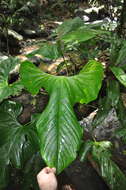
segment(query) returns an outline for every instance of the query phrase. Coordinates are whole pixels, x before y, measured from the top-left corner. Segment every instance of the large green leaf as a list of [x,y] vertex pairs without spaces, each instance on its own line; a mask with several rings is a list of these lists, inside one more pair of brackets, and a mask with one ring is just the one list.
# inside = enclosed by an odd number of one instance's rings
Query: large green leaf
[[104,32],[100,30],[95,30],[84,26],[84,27],[77,28],[77,29],[66,34],[61,38],[65,43],[73,42],[76,43],[84,42],[93,38],[97,36],[98,35],[103,34]]
[[[30,148],[31,155],[36,151],[38,150],[37,134],[35,129],[34,127],[35,125],[34,120],[33,124],[27,125],[22,125],[18,122],[17,118],[20,114],[22,110],[22,106],[14,102],[8,101],[10,102],[4,102],[0,107],[0,136],[1,134],[0,141],[0,177],[1,175],[3,180],[4,180],[7,174],[6,170],[7,170],[8,165],[11,164],[17,168],[21,168],[24,161],[25,155],[29,150]],[[2,182],[0,180],[0,186]],[[27,149],[26,147],[27,144]]]
[[100,88],[103,77],[103,69],[102,65],[98,62],[92,60],[83,68],[79,74],[71,77],[61,76],[53,76],[49,74],[43,72],[35,66],[30,62],[26,61],[22,64],[20,70],[21,78],[22,82],[27,89],[33,94],[37,94],[42,86],[46,89],[50,96],[49,102],[45,110],[40,117],[37,123],[37,127],[39,135],[40,141],[40,145],[41,153],[43,158],[50,167],[56,167],[58,174],[75,159],[78,149],[80,145],[82,134],[82,130],[78,122],[73,110],[73,106],[76,102],[80,102],[87,103],[97,98],[98,93]]
[[19,61],[17,58],[13,58],[11,57],[7,59],[0,62],[0,102],[4,99],[11,95],[14,95],[18,93],[23,87],[23,85],[21,85],[20,81],[18,81],[12,84],[8,84],[8,80],[9,74],[15,67]]
[[107,141],[103,141],[101,142],[94,142],[93,148],[92,151],[93,158],[95,159],[99,166],[100,170],[100,174],[104,179],[110,188],[112,190],[122,190],[126,189],[126,177],[116,164],[111,159],[111,155],[110,151],[111,143]]
[[58,27],[56,30],[57,33],[59,37],[60,37],[68,33],[69,32],[76,30],[77,28],[84,25],[84,22],[78,17],[77,17],[73,19],[69,19],[65,21],[59,26]]

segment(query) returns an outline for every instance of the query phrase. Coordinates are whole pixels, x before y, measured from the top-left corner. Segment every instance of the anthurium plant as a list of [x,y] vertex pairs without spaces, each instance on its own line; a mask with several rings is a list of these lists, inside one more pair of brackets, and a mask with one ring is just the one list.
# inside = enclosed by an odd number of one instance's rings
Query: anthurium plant
[[58,174],[65,168],[76,158],[81,142],[83,131],[78,122],[73,109],[74,104],[78,102],[85,103],[87,104],[97,98],[99,91],[101,87],[103,76],[103,68],[102,64],[94,60],[90,60],[83,68],[78,75],[73,76],[69,77],[65,76],[54,76],[46,73],[42,71],[30,62],[28,61],[22,62],[20,70],[21,81],[28,91],[34,95],[36,95],[42,87],[47,91],[50,97],[49,102],[46,108],[40,116],[36,124],[39,137],[39,144],[42,157],[45,161],[48,166],[52,167],[56,167]]

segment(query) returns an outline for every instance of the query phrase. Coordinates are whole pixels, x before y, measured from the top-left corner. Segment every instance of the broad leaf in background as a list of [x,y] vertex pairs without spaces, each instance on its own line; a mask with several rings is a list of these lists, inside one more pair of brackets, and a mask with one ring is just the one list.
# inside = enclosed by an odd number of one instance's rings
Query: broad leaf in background
[[112,67],[110,68],[113,73],[115,76],[120,82],[122,84],[126,87],[126,73],[123,71],[124,70],[118,67]]
[[[3,176],[3,178],[6,177],[6,171],[9,164],[11,164],[15,167],[17,168],[21,168],[24,161],[24,156],[26,159],[26,155],[28,151],[31,152],[31,156],[34,152],[38,151],[38,144],[37,135],[36,131],[34,127],[35,125],[35,121],[33,121],[33,125],[31,124],[22,126],[18,121],[17,118],[20,114],[22,110],[22,109],[21,105],[14,102],[8,101],[10,102],[4,102],[0,107],[0,136],[1,134],[0,141],[0,176]],[[2,183],[1,179],[0,181],[0,185]],[[26,145],[30,145],[26,147]]]
[[92,153],[93,159],[95,159],[99,166],[100,170],[100,174],[104,179],[108,185],[111,190],[122,190],[126,189],[126,177],[116,164],[111,160],[111,155],[110,151],[111,143],[108,141],[104,141],[100,142],[94,142],[93,149],[92,148]]
[[123,40],[122,46],[118,54],[118,57],[116,61],[115,65],[118,65],[123,68],[123,67],[126,68],[125,64],[126,66],[126,39],[125,41]]
[[92,124],[93,126],[97,126],[103,122],[104,120],[108,115],[111,109],[114,107],[116,108],[117,105],[119,101],[120,93],[119,85],[117,81],[113,80],[109,80],[107,84],[107,89],[106,96],[103,98],[99,99],[99,109],[95,118],[94,119]]
[[53,76],[49,74],[43,72],[31,63],[32,62],[27,61],[23,62],[20,69],[20,73],[22,82],[27,89],[33,94],[37,94],[42,86],[46,89],[50,96],[49,102],[45,110],[40,117],[37,123],[37,128],[39,135],[40,141],[40,145],[41,153],[43,158],[46,162],[48,166],[52,167],[56,167],[58,174],[73,161],[76,157],[77,151],[80,146],[82,134],[82,130],[78,122],[73,109],[73,105],[78,102],[87,103],[97,98],[98,93],[100,89],[103,77],[103,67],[99,62],[92,60],[83,68],[79,74],[71,77],[61,76]]
[[70,32],[75,30],[81,26],[85,25],[84,24],[84,22],[78,17],[77,17],[73,19],[69,19],[65,21],[59,26],[58,27],[56,30],[56,32],[59,38]]
[[120,91],[119,82],[115,80],[108,80],[107,87],[107,97],[111,103],[112,108],[113,107],[116,107],[119,101],[120,95]]
[[77,28],[77,29],[70,32],[66,34],[62,37],[61,36],[61,40],[62,40],[66,43],[74,42],[75,43],[79,43],[84,42],[93,38],[97,36],[98,35],[103,34],[104,32],[100,30],[95,30],[84,26],[84,27]]
[[20,81],[15,82],[12,84],[8,84],[9,73],[12,71],[19,62],[20,61],[16,58],[13,58],[11,57],[7,59],[0,62],[0,102],[4,99],[5,99],[11,95],[15,95],[19,92],[20,92],[23,87],[23,86],[20,82]]
[[26,56],[29,57],[29,58],[37,54],[41,55],[42,56],[44,57],[42,58],[47,58],[51,60],[54,60],[60,57],[61,57],[61,55],[58,49],[58,45],[57,44],[45,43],[46,44],[42,44],[39,49],[34,51]]
[[78,17],[74,19],[70,19],[64,22],[57,28],[56,32],[58,36],[56,44],[50,43],[43,43],[40,47],[40,48],[27,55],[28,59],[29,58],[37,54],[38,54],[44,57],[42,58],[47,58],[51,60],[54,60],[58,58],[63,56],[63,54],[71,47],[67,46],[66,48],[66,43],[68,46],[68,43],[79,43],[84,42],[93,38],[99,35],[106,33],[105,31],[99,30],[95,30],[90,27],[89,27],[83,23],[83,21],[79,18]]
[[111,33],[108,37],[108,39],[107,39],[110,44],[110,60],[112,65],[116,65],[121,63],[122,62],[119,63],[119,59],[117,59],[121,56],[119,56],[120,52],[120,49],[122,46],[124,39],[119,38],[119,37],[115,32],[112,36]]

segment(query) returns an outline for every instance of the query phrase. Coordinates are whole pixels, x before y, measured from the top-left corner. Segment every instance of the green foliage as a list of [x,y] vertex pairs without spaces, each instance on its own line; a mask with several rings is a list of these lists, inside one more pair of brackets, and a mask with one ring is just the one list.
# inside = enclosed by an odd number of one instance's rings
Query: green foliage
[[126,116],[125,118],[126,113],[126,109],[123,103],[121,98],[120,97],[118,104],[118,106],[116,110],[118,118],[120,123],[120,127],[115,133],[116,136],[122,139],[125,144],[126,142]]
[[118,117],[118,118],[120,122],[121,126],[122,129],[124,126],[124,130],[126,125],[126,120],[125,116],[126,112],[126,109],[122,101],[121,96],[118,103],[117,110],[116,109]]
[[125,69],[126,68],[125,64],[126,56],[125,51],[126,53],[126,40],[123,39],[118,37],[116,33],[115,35],[111,35],[109,36],[110,40],[109,38],[110,46],[110,60],[112,65],[114,66],[118,66]]
[[[51,43],[44,43],[39,46],[41,47],[27,55],[28,59],[29,58],[37,54],[41,55],[42,57],[47,58],[54,61],[60,57],[62,57],[64,61],[62,61],[57,69],[57,71],[61,70],[62,66],[63,68],[65,64],[66,68],[68,64],[73,65],[73,64],[76,65],[76,62],[72,61],[71,60],[67,54],[71,52],[72,51],[77,53],[79,59],[82,53],[84,55],[87,51],[94,59],[93,53],[91,53],[90,53],[88,48],[86,47],[90,47],[89,44],[91,45],[95,45],[92,43],[90,43],[91,39],[95,41],[96,41],[96,37],[98,40],[103,34],[108,35],[107,31],[93,29],[93,26],[84,24],[84,23],[80,18],[76,17],[76,18],[65,21],[57,28],[55,33],[56,37],[56,42]],[[85,44],[85,49],[83,45],[83,44]],[[91,56],[88,58],[91,59]],[[98,54],[96,53],[94,53],[94,54]]]
[[124,190],[126,187],[126,177],[121,171],[117,165],[111,160],[111,155],[110,151],[111,143],[108,141],[104,141],[100,142],[94,142],[93,148],[92,150],[93,160],[94,158],[97,162],[100,168],[100,173],[103,178],[109,186],[111,190]]
[[120,93],[120,89],[118,81],[114,80],[109,80],[107,84],[107,97],[109,102],[111,102],[111,106],[114,107],[116,107],[119,101]]
[[92,148],[93,142],[89,140],[87,140],[81,147],[79,154],[80,152],[80,161],[82,162],[86,160],[87,158],[88,153],[91,152]]
[[99,109],[97,114],[92,124],[95,126],[96,126],[103,122],[104,120],[108,115],[110,110],[114,107],[116,108],[119,101],[120,94],[119,83],[117,81],[113,80],[109,80],[108,82],[106,95],[104,98],[100,98],[99,101]]
[[39,152],[38,152],[34,154],[33,154],[28,161],[27,161],[22,170],[23,175],[22,176],[21,181],[22,179],[21,187],[23,190],[27,190],[31,187],[35,190],[39,190],[39,189],[36,178],[37,174],[39,173],[41,169],[45,167],[45,165],[43,161]]
[[111,67],[111,70],[115,76],[120,82],[122,84],[126,87],[126,75],[124,71],[122,71],[124,70],[118,67]]
[[16,95],[22,90],[23,86],[20,82],[21,81],[17,81],[11,84],[8,83],[9,74],[15,67],[19,62],[20,61],[16,58],[11,58],[11,57],[7,59],[0,62],[0,102],[4,99],[8,98],[11,95]]
[[0,180],[1,178],[0,184],[0,188],[3,188],[6,184],[6,180],[8,173],[9,175],[8,166],[11,165],[17,168],[22,168],[24,163],[29,159],[30,159],[33,154],[38,151],[38,140],[35,125],[36,120],[34,118],[32,119],[30,124],[22,126],[18,121],[17,118],[20,114],[22,110],[22,106],[14,102],[8,101],[9,102],[6,101],[1,104],[0,109],[0,134],[2,135],[0,139]]
[[49,102],[45,110],[40,117],[37,123],[37,128],[39,135],[40,141],[40,145],[41,153],[43,158],[46,162],[48,166],[57,168],[57,173],[59,173],[67,166],[76,158],[77,151],[81,143],[82,131],[81,127],[80,127],[73,110],[73,106],[76,102],[80,102],[87,103],[93,100],[97,97],[101,84],[103,77],[103,70],[102,65],[98,62],[92,60],[81,70],[79,74],[72,77],[67,77],[61,76],[59,77],[50,75],[43,72],[37,68],[31,63],[27,61],[22,63],[20,71],[21,77],[22,82],[27,89],[33,94],[37,94],[40,88],[44,87],[49,94],[50,98]]
[[125,65],[126,57],[126,53],[125,55],[126,49],[126,40],[122,40],[122,43],[119,51],[117,61],[116,59],[116,64],[114,65],[118,65],[122,67]]
[[[40,4],[39,1],[35,0],[30,0],[32,1],[27,0],[23,1],[25,0],[20,1],[16,0],[1,0],[0,3],[0,36],[6,38],[7,42],[6,47],[7,45],[7,50],[9,53],[9,40],[10,40],[9,36],[12,36],[17,39],[17,36],[23,37],[21,35],[16,32],[18,32],[23,29],[25,20],[27,15],[33,15],[33,12],[31,11],[39,9]],[[12,32],[11,33],[11,34],[8,33]]]
[[76,31],[70,31],[72,32],[68,33],[61,38],[61,40],[62,40],[66,43],[74,42],[75,43],[79,43],[84,42],[93,38],[97,36],[98,35],[102,34],[105,32],[98,30],[100,31],[96,30],[83,26],[84,27],[81,27],[75,30]]
[[59,38],[60,38],[67,34],[68,33],[73,31],[84,25],[83,21],[78,17],[77,17],[73,19],[69,19],[65,21],[60,25],[58,27],[56,30],[56,32]]
[[42,55],[44,58],[49,58],[50,60],[54,60],[62,56],[58,48],[58,44],[44,43],[46,44],[41,45],[41,47],[37,50],[36,50],[26,56],[29,58],[32,57],[36,54]]
[[107,141],[95,142],[97,141],[90,141],[90,140],[86,142],[82,148],[81,159],[81,161],[85,160],[85,156],[90,152],[90,156],[92,160],[91,162],[94,162],[95,160],[95,165],[96,169],[101,177],[103,177],[104,180],[108,185],[111,190],[121,190],[125,189],[126,185],[126,177],[121,171],[117,165],[112,161],[111,156],[112,158],[111,151],[112,146],[111,142]]
[[78,17],[77,17],[73,19],[70,19],[62,23],[56,30],[57,37],[59,41],[60,40],[62,41],[66,44],[69,43],[73,43],[73,42],[77,44],[79,44],[83,42],[85,42],[99,35],[99,36],[103,34],[108,34],[108,32],[96,29],[94,28],[96,27],[91,24],[88,25],[84,24],[84,22]]
[[121,129],[116,132],[116,135],[122,139],[125,144],[126,142],[126,129],[124,128]]
[[[2,164],[0,164],[0,179],[1,177],[0,187],[1,189],[7,186],[9,179],[9,169],[10,168],[6,167],[5,166],[4,160],[0,160],[1,163],[4,163]],[[1,153],[3,153],[2,151]]]

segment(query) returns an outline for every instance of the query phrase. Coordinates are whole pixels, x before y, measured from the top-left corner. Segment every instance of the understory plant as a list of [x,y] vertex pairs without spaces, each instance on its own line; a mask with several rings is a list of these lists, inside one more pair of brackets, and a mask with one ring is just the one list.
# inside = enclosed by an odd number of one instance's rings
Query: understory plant
[[79,124],[75,115],[73,109],[74,104],[78,102],[84,103],[88,103],[93,100],[96,99],[101,86],[101,84],[103,77],[103,70],[102,66],[99,62],[95,61],[91,61],[81,70],[79,74],[71,77],[61,76],[53,76],[49,74],[43,72],[31,63],[27,61],[21,64],[20,72],[23,85],[34,95],[37,94],[42,86],[49,93],[50,97],[49,103],[37,122],[37,128],[39,136],[40,142],[40,150],[43,158],[48,166],[57,168],[57,173],[59,173],[71,163],[75,159],[80,146],[83,133],[83,131]]

